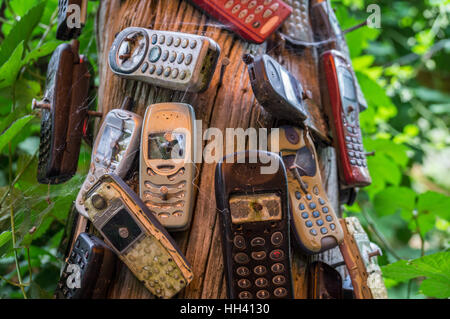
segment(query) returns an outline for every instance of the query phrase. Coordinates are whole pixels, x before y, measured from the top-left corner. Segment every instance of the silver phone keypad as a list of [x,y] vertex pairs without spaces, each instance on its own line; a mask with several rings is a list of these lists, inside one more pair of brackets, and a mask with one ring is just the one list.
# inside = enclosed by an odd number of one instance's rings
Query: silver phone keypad
[[286,35],[296,40],[308,42],[312,40],[310,23],[309,18],[308,9],[309,11],[309,0],[285,0],[285,2],[293,8],[293,12],[288,18],[285,23],[285,31]]

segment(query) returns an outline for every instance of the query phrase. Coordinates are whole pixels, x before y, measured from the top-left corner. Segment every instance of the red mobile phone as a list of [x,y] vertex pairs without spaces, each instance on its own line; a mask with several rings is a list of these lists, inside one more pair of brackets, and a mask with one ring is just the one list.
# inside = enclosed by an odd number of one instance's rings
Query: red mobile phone
[[338,154],[339,169],[341,182],[344,188],[366,186],[371,184],[371,180],[367,165],[365,153],[363,148],[361,132],[359,122],[359,107],[354,77],[350,64],[342,54],[334,50],[323,52],[321,56],[324,78],[328,90],[322,90],[329,93],[324,95],[324,99],[328,114],[333,135],[333,138]]
[[292,8],[281,0],[191,0],[192,3],[228,27],[232,31],[236,33],[244,39],[251,42],[257,43],[261,43],[265,41],[269,35],[279,28],[282,24],[292,12]]

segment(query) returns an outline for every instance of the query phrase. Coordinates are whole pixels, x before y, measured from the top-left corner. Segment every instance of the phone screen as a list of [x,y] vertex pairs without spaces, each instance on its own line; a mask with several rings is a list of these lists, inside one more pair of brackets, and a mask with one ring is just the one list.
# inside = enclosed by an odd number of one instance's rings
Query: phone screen
[[357,117],[358,104],[357,99],[357,94],[353,76],[352,75],[347,68],[342,67],[338,67],[339,84],[341,95],[342,102],[346,119],[350,124],[354,125]]
[[148,138],[148,160],[155,159],[169,160],[174,159],[183,159],[186,154],[186,138],[185,134],[181,133],[171,132],[164,132],[158,133],[150,134]]
[[245,195],[235,195],[231,196],[229,202],[232,221],[235,224],[239,224],[251,222],[266,221],[274,221],[281,220],[282,216],[282,210],[281,199],[277,194],[267,194]]
[[295,93],[292,84],[290,77],[286,70],[280,67],[282,79],[284,85],[285,91],[286,96],[290,103],[294,105],[298,105],[298,101]]
[[129,132],[125,132],[115,127],[107,125],[103,133],[97,149],[97,156],[101,161],[103,163],[108,163],[114,162],[119,163],[121,160],[131,137],[131,135]]

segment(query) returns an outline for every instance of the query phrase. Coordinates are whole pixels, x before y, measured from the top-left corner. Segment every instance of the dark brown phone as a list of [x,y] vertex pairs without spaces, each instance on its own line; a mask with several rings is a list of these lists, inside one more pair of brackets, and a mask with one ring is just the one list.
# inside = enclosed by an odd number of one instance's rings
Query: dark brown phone
[[90,75],[86,59],[78,54],[78,42],[74,41],[70,44],[60,44],[53,54],[48,66],[46,88],[43,100],[39,102],[33,101],[33,107],[41,108],[41,137],[39,153],[38,176],[38,182],[44,184],[58,184],[69,180],[76,172],[82,137],[84,120],[87,116],[89,97]]
[[[247,151],[230,155],[217,164],[215,179],[215,187],[217,207],[220,215],[222,236],[222,244],[227,284],[228,297],[232,299],[244,299],[293,298],[291,271],[289,209],[286,172],[281,158],[277,154],[260,151]],[[279,164],[276,173],[266,174],[261,174],[261,167],[267,167],[268,158]],[[243,156],[246,161],[237,162],[238,156]],[[250,158],[257,158],[256,163],[250,163]]]
[[[55,299],[105,299],[114,271],[117,257],[111,249],[102,241],[93,235],[85,233],[81,233],[78,237],[75,243],[71,253],[66,263],[55,293]],[[72,281],[78,276],[79,282],[79,286]]]
[[320,261],[316,261],[309,265],[308,270],[308,299],[343,299],[343,295],[342,280],[341,276],[339,272],[329,265],[325,263]]

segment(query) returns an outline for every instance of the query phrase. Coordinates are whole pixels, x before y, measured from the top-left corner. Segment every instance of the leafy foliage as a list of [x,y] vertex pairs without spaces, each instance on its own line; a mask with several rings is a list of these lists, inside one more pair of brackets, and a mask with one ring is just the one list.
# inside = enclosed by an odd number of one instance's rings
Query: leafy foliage
[[[345,208],[345,215],[354,215],[360,219],[374,241],[383,248],[385,254],[380,258],[390,298],[450,297],[449,278],[450,189],[449,144],[450,101],[449,26],[450,1],[433,0],[376,1],[381,13],[381,29],[364,27],[346,35],[354,68],[369,105],[368,109],[360,114],[365,149],[376,152],[368,161],[373,183],[360,191],[355,205]],[[62,260],[57,249],[63,234],[68,212],[87,171],[90,158],[89,150],[84,145],[80,157],[78,174],[70,181],[62,185],[48,187],[36,184],[37,154],[40,127],[38,117],[31,110],[31,99],[42,96],[49,56],[61,42],[56,40],[56,28],[57,0],[2,0],[0,7],[0,171],[0,297],[15,298],[49,298],[56,287]],[[367,19],[371,13],[366,10],[373,0],[332,0],[333,6],[344,30]],[[89,1],[89,19],[80,38],[81,50],[97,68],[97,59],[93,23],[98,2]]]

